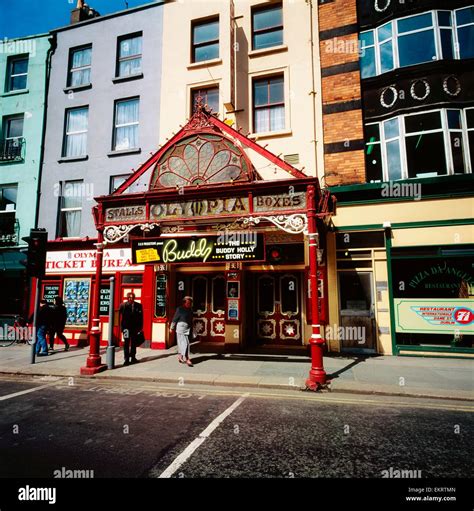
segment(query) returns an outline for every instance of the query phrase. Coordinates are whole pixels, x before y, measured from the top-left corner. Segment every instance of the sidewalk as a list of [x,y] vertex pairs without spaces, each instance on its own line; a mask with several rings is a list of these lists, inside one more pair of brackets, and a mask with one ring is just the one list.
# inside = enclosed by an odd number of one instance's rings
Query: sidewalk
[[[104,379],[130,380],[240,387],[273,388],[298,391],[303,387],[310,368],[310,359],[304,354],[299,354],[219,353],[206,347],[194,345],[192,349],[193,368],[177,363],[176,347],[158,351],[139,347],[137,357],[140,363],[122,368],[123,350],[116,351],[116,368],[99,373],[94,378]],[[332,392],[347,392],[363,394],[379,394],[454,399],[474,401],[474,360],[379,356],[373,357],[339,356],[335,354],[324,358],[325,369],[331,380],[329,387]],[[85,365],[88,348],[73,348],[66,353],[60,348],[51,356],[37,358],[34,365],[30,364],[30,346],[14,345],[6,348],[0,348],[0,374],[5,374],[80,377],[80,367]],[[105,364],[105,349],[101,349],[102,360]]]

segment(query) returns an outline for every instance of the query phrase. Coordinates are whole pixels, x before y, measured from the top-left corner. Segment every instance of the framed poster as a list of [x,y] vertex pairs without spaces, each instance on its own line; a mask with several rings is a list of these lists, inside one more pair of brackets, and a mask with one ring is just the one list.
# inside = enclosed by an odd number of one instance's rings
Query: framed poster
[[48,305],[54,305],[54,302],[55,298],[60,296],[60,283],[54,284],[43,284],[42,298],[47,301]]
[[157,274],[155,284],[155,303],[154,314],[156,318],[166,318],[166,296],[167,278],[167,274]]
[[240,282],[235,281],[237,282],[227,282],[227,298],[240,298]]
[[88,323],[90,296],[91,281],[90,278],[65,278],[64,283],[63,298],[67,313],[67,317],[66,326],[87,327]]
[[100,286],[99,307],[99,316],[108,316],[110,308],[110,284],[104,284]]

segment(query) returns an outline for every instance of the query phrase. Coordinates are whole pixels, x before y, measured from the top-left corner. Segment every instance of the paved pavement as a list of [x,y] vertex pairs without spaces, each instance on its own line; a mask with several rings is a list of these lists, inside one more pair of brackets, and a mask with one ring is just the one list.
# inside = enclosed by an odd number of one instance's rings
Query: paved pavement
[[[193,368],[177,363],[176,347],[165,350],[151,350],[147,348],[138,348],[137,358],[141,362],[123,368],[123,353],[119,349],[116,354],[117,368],[97,374],[94,378],[150,381],[168,383],[247,387],[272,388],[297,391],[303,388],[310,366],[310,360],[305,352],[297,351],[282,353],[218,353],[213,349],[195,344],[192,349]],[[325,369],[330,377],[329,390],[335,392],[351,392],[365,394],[378,394],[435,397],[450,399],[474,400],[474,360],[427,357],[396,357],[386,356],[364,357],[332,355],[324,358]],[[72,348],[68,353],[60,349],[48,357],[37,358],[34,365],[30,364],[30,347],[25,345],[14,345],[9,347],[0,348],[0,374],[14,374],[80,377],[80,368],[85,365],[88,352],[87,348]],[[105,348],[100,353],[105,364]]]

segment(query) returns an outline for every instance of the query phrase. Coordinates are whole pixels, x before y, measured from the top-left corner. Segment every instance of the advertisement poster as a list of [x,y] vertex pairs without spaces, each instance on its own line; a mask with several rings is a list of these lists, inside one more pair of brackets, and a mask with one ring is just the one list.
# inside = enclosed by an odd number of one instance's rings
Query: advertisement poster
[[88,323],[89,302],[90,292],[90,279],[64,279],[64,302],[67,313],[67,320],[66,324],[69,326],[75,326],[86,327]]

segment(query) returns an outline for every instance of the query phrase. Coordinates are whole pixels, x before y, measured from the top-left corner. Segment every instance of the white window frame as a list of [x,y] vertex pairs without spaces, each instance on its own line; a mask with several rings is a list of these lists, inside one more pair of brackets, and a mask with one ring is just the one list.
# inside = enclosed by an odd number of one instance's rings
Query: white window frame
[[[135,33],[119,37],[117,41],[117,65],[116,74],[117,78],[124,78],[136,76],[142,72],[143,54],[143,33]],[[141,53],[127,56],[123,57],[120,55],[121,49],[121,44],[126,41],[129,41],[137,38],[141,38]],[[120,72],[120,63],[133,60],[137,60],[139,58],[140,60],[140,72],[135,74],[123,75]]]
[[[416,177],[410,178],[408,175],[408,166],[405,141],[407,137],[417,136],[421,134],[442,133],[446,158],[447,170],[446,174],[439,175],[439,177],[455,175],[453,165],[453,154],[452,156],[450,132],[461,132],[463,143],[464,174],[471,174],[473,171],[470,164],[470,152],[468,136],[468,132],[474,131],[474,128],[467,129],[467,110],[474,110],[474,107],[465,109],[455,108],[451,108],[435,109],[396,116],[381,121],[368,123],[365,125],[378,125],[379,131],[381,149],[382,165],[382,181],[389,181],[387,149],[387,143],[393,140],[399,139],[399,144],[401,167],[401,180],[416,179],[421,179],[424,177]],[[407,135],[405,129],[405,118],[412,116],[433,113],[435,112],[440,113],[441,123],[441,128],[431,130],[412,132]],[[394,119],[398,119],[399,133],[399,137],[385,138],[384,123]],[[448,110],[460,110],[461,129],[449,129],[447,113]],[[366,141],[365,146],[369,145]]]
[[137,101],[140,107],[140,97],[133,97],[135,98],[130,98],[118,100],[115,101],[114,120],[113,143],[113,151],[126,150],[124,151],[136,149],[140,146],[134,147],[130,147],[126,149],[117,149],[117,142],[116,137],[118,128],[132,126],[136,125],[138,131],[140,122],[140,116],[138,117],[138,121],[129,122],[120,124],[117,124],[117,119],[118,105],[121,103],[132,101],[134,100]]
[[[71,136],[81,134],[88,133],[89,109],[89,105],[85,106],[71,108],[66,110],[66,117],[64,131],[64,142],[63,157],[69,157],[67,154],[67,142],[68,136]],[[87,111],[87,129],[83,130],[73,131],[68,131],[69,116],[70,112],[80,110],[85,108]],[[75,158],[75,157],[79,158],[87,155],[87,150],[88,136],[86,136],[86,153],[84,154],[71,156],[71,158]]]
[[[474,25],[474,23],[469,23],[461,25],[457,25],[456,15],[457,11],[474,6],[467,6],[462,8],[450,10],[446,9],[438,9],[415,14],[395,19],[369,30],[364,31],[359,34],[359,42],[361,34],[372,33],[374,44],[363,47],[370,48],[374,47],[375,67],[375,74],[366,78],[377,76],[396,69],[400,69],[399,38],[409,35],[430,30],[434,31],[436,58],[437,61],[445,59],[442,48],[441,35],[441,30],[451,30],[453,49],[453,59],[460,60],[460,50],[458,34],[458,29],[469,26]],[[424,28],[412,30],[407,32],[399,33],[398,28],[398,22],[409,18],[413,18],[427,13],[431,14],[431,26]],[[390,40],[392,41],[393,63],[393,68],[383,72],[381,70],[381,45]],[[392,30],[392,37],[379,42],[378,37],[378,30],[387,24],[391,24]],[[438,12],[449,12],[451,15],[451,27],[443,26],[439,25]],[[421,65],[427,62],[412,65]]]
[[[91,84],[91,78],[90,80],[91,72],[89,75],[89,82],[76,85],[72,85],[73,83],[72,77],[74,72],[80,72],[90,68],[91,71],[92,63],[92,45],[82,47],[78,48],[72,48],[70,51],[70,66],[68,74],[68,87],[82,87]],[[80,67],[75,67],[77,68],[72,67],[74,53],[79,52],[85,50],[90,50],[91,54],[91,63]]]
[[[63,213],[81,211],[81,227],[82,225],[82,212],[83,208],[82,205],[79,207],[69,207],[63,208],[62,203],[64,198],[63,191],[62,191],[60,201],[61,199],[60,209],[59,207],[60,214],[59,225],[60,229],[60,233],[62,233]],[[69,181],[62,182],[62,190],[66,190],[65,189],[68,184],[79,183],[83,186],[83,180],[73,180]],[[80,236],[80,231],[77,236],[61,236],[64,238],[75,238]]]
[[[28,54],[24,56],[17,56],[13,57],[9,60],[8,67],[8,87],[7,91],[10,92],[18,91],[27,89],[28,81],[29,58]],[[13,71],[13,65],[15,61],[19,61],[22,60],[26,60],[28,63],[26,72],[14,74]],[[12,82],[13,78],[19,77],[22,76],[27,76],[26,86],[22,89],[12,89]]]

